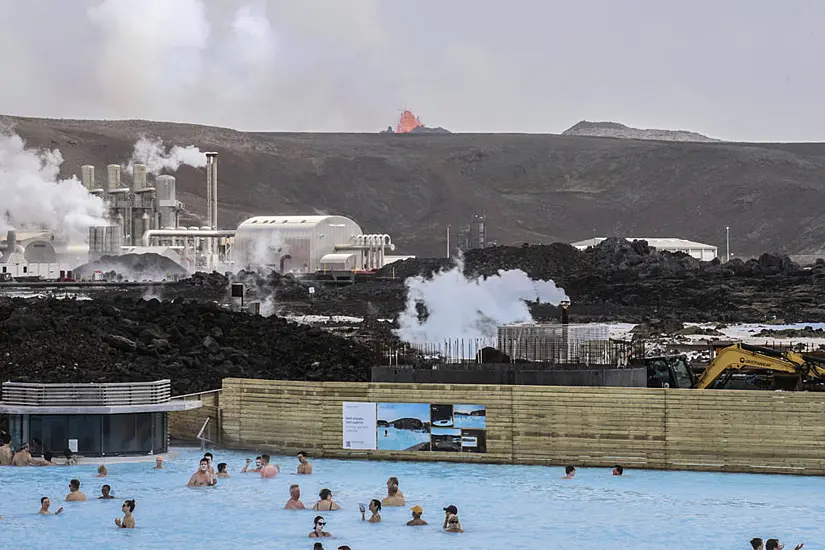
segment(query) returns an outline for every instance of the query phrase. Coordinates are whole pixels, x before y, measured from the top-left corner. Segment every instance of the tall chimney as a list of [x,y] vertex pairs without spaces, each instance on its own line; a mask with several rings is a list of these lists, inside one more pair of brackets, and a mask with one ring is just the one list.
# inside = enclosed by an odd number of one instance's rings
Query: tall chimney
[[95,188],[95,167],[92,165],[82,165],[81,168],[81,176],[82,182],[85,188],[90,191]]
[[107,167],[107,190],[110,191],[121,188],[120,171],[121,167],[117,164],[109,164]]
[[206,152],[207,163],[206,167],[207,173],[207,225],[212,229],[218,229],[217,214],[218,209],[217,207],[218,203],[217,198],[218,193],[217,176],[217,152]]
[[135,164],[133,167],[133,191],[139,191],[147,187],[147,169],[146,165],[142,164]]

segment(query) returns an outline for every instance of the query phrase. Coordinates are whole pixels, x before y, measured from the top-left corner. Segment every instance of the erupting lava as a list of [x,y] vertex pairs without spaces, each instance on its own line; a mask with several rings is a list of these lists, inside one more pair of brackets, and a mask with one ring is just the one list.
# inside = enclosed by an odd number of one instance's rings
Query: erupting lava
[[410,133],[417,128],[425,126],[421,122],[419,118],[414,115],[411,111],[405,109],[402,113],[396,127],[395,133]]

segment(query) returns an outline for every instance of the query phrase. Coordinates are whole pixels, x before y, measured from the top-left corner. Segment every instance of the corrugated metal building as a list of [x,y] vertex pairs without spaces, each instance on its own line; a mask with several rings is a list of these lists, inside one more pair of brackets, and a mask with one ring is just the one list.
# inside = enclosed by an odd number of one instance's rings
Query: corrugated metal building
[[[716,246],[706,244],[677,238],[646,238],[624,237],[627,241],[642,240],[647,241],[648,245],[655,248],[660,251],[678,252],[682,252],[702,261],[710,261],[716,258],[718,254],[718,250]],[[571,245],[581,250],[597,245],[606,239],[605,237],[597,237],[572,243]]]
[[356,257],[336,249],[336,245],[347,245],[354,242],[355,237],[362,234],[361,228],[354,221],[342,216],[258,216],[246,220],[238,226],[232,253],[235,270],[266,266],[284,273],[294,272],[299,273],[312,272],[322,269],[332,269],[339,264],[342,269],[352,269],[356,264]]

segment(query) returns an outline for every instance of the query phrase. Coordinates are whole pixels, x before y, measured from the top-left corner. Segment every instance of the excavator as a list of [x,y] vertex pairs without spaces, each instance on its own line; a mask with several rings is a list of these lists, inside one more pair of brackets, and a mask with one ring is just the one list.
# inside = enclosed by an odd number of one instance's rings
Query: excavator
[[723,388],[736,372],[759,372],[770,371],[778,373],[787,373],[796,379],[796,389],[825,389],[825,358],[808,354],[803,354],[792,351],[778,351],[773,349],[739,343],[721,349],[693,386],[698,389]]

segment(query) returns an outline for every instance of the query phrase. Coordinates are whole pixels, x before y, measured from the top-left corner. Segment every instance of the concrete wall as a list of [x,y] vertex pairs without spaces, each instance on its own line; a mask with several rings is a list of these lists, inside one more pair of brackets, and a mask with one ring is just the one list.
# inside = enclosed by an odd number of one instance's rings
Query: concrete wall
[[595,369],[577,368],[573,369],[561,368],[534,369],[523,364],[488,364],[474,365],[470,368],[460,368],[449,365],[441,365],[436,369],[416,369],[408,367],[382,366],[371,367],[371,382],[429,383],[442,384],[493,384],[518,385],[581,386],[639,387],[647,387],[647,367],[621,368],[599,368]]
[[220,401],[221,389],[207,392],[178,397],[177,399],[192,400],[201,400],[203,407],[187,411],[169,412],[168,419],[169,435],[171,439],[187,441],[197,441],[197,436],[207,418],[211,419],[204,435],[209,439],[217,442],[219,437],[220,411]]
[[[825,474],[825,393],[753,391],[529,386],[307,382],[225,379],[221,399],[222,443],[231,447],[266,450],[291,454],[301,450],[323,457],[458,461],[551,465],[608,466],[618,463],[631,467],[720,471]],[[460,453],[392,451],[355,451],[342,449],[342,405],[343,401],[457,403],[484,404],[487,408],[487,454]],[[192,431],[197,422],[187,423],[176,419],[170,423]],[[171,417],[193,413],[171,413]]]

